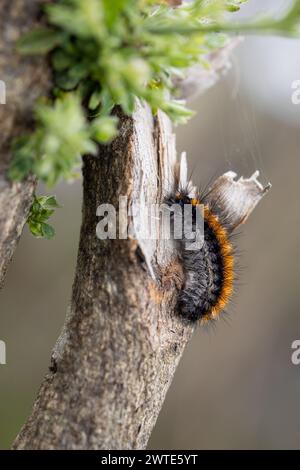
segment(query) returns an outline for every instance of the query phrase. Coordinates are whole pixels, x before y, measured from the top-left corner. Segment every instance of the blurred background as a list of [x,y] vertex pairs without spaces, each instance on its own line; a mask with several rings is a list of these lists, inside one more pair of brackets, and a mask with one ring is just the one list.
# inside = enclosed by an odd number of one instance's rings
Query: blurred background
[[[291,103],[292,82],[300,78],[300,41],[278,38],[248,37],[234,54],[231,71],[212,89],[191,104],[198,113],[189,124],[177,129],[178,152],[186,149],[194,182],[201,184],[231,169],[247,177],[260,168],[262,183],[272,181],[273,188],[243,228],[239,241],[243,269],[238,293],[229,309],[230,315],[227,322],[220,322],[214,331],[197,330],[182,359],[149,444],[151,449],[253,449],[300,448],[300,368],[291,363],[291,343],[300,337],[299,293],[300,265],[300,212],[298,207],[300,163],[300,107]],[[7,366],[0,366],[0,449],[8,448],[30,411],[39,386],[48,366],[50,353],[63,323],[70,296],[75,265],[81,214],[81,181],[69,186],[63,184],[55,191],[63,209],[57,211],[53,221],[57,234],[53,241],[35,240],[26,228],[9,270],[4,288],[0,294],[0,338],[7,344]],[[276,9],[277,14],[288,5],[288,1],[249,0],[241,15],[245,17]]]

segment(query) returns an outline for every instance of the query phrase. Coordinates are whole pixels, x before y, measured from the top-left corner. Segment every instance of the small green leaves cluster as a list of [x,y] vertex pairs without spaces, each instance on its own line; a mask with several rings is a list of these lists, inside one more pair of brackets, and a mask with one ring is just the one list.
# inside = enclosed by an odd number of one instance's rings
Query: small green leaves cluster
[[207,53],[223,46],[228,38],[222,32],[236,30],[271,31],[283,34],[299,34],[300,0],[295,0],[285,15],[277,19],[264,18],[258,21],[239,24],[229,21],[226,15],[226,11],[237,11],[246,0],[196,0],[184,3],[179,8],[171,8],[166,0],[58,0],[47,5],[45,11],[49,27],[30,32],[21,38],[17,47],[22,54],[50,54],[54,73],[55,87],[52,99],[35,107],[36,131],[29,136],[25,136],[14,143],[14,158],[10,171],[10,178],[21,181],[29,172],[33,172],[50,186],[54,185],[60,178],[71,179],[75,176],[82,154],[96,152],[97,144],[111,141],[117,134],[117,119],[110,114],[114,106],[119,105],[125,114],[133,114],[136,99],[142,99],[149,103],[155,113],[158,108],[167,113],[174,122],[184,123],[193,113],[177,100],[174,77],[183,75],[187,68],[200,62],[207,66]]
[[[77,176],[83,154],[96,154],[98,144],[109,143],[118,133],[118,119],[112,115],[113,109],[117,104],[127,116],[132,114],[137,100],[145,100],[151,107],[154,114],[161,108],[175,123],[185,123],[193,114],[178,97],[174,78],[184,76],[188,68],[198,63],[209,68],[208,53],[225,45],[228,39],[225,33],[235,31],[263,32],[294,35],[299,34],[300,14],[300,0],[295,0],[285,15],[276,19],[264,18],[240,24],[230,20],[227,12],[236,12],[246,0],[197,0],[182,3],[178,8],[170,7],[168,0],[57,0],[45,6],[46,27],[32,31],[22,37],[18,44],[19,53],[27,55],[49,54],[54,75],[55,86],[49,99],[38,103],[35,110],[35,130],[32,134],[20,137],[13,144],[14,155],[9,172],[10,179],[20,181],[32,172],[49,186],[53,186],[61,179],[70,180]],[[51,230],[44,220],[37,218],[37,214],[54,209],[42,207],[41,211],[36,211],[38,203],[36,198],[29,220],[31,231],[36,235],[49,237]]]
[[47,223],[48,220],[54,212],[55,209],[59,207],[55,197],[53,196],[45,196],[37,197],[35,196],[33,203],[31,207],[29,216],[27,221],[29,228],[31,232],[35,237],[51,239],[55,234],[53,227]]
[[[193,113],[177,100],[173,77],[181,75],[190,66],[201,61],[206,65],[205,58],[207,53],[224,45],[227,39],[223,34],[198,32],[191,35],[182,35],[175,25],[182,21],[187,25],[196,21],[212,24],[221,19],[225,11],[238,9],[242,0],[198,0],[183,5],[179,8],[171,8],[167,1],[135,0],[59,0],[47,5],[45,11],[49,27],[29,32],[17,43],[20,54],[50,54],[54,75],[55,88],[51,100],[38,104],[35,111],[36,129],[34,133],[17,140],[14,145],[14,158],[10,171],[10,178],[21,181],[31,171],[51,187],[61,178],[69,180],[76,176],[82,154],[96,153],[98,143],[110,142],[117,134],[117,120],[112,114],[113,107],[118,104],[125,114],[132,115],[137,98],[149,103],[154,113],[159,109],[167,113],[174,122],[184,123]],[[175,27],[169,32],[154,33],[150,30],[159,24]]]

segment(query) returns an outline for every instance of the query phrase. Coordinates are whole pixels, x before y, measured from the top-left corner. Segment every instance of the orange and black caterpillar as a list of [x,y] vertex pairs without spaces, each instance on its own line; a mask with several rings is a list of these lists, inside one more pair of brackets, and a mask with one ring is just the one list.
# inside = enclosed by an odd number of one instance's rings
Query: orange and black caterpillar
[[[231,238],[231,231],[226,226],[226,220],[223,219],[221,211],[214,213],[205,195],[190,198],[188,189],[178,189],[175,194],[170,196],[166,199],[166,203],[170,206],[178,204],[183,208],[185,204],[192,204],[192,217],[195,218],[195,211],[200,210],[200,204],[204,206],[203,214],[204,220],[204,241],[201,250],[192,251],[185,248],[186,241],[183,237],[181,245],[181,255],[185,276],[185,281],[184,286],[179,295],[178,306],[179,313],[185,318],[193,322],[200,320],[204,323],[205,321],[216,319],[232,297],[235,276],[234,271],[234,247]],[[193,219],[193,231],[195,227],[195,222]]]
[[180,165],[175,167],[175,192],[167,197],[165,202],[170,207],[177,204],[181,206],[182,212],[185,205],[191,205],[193,232],[195,232],[196,218],[196,211],[203,209],[204,229],[204,239],[202,247],[196,251],[187,249],[185,236],[180,242],[180,251],[185,277],[183,287],[179,295],[178,304],[178,311],[181,316],[192,322],[200,321],[202,323],[217,319],[231,298],[234,290],[235,278],[235,266],[236,252],[233,242],[233,232],[240,224],[244,223],[261,198],[267,193],[271,185],[262,186],[258,180],[259,172],[255,172],[249,179],[240,178],[236,181],[236,173],[229,172],[218,178],[209,190],[201,194],[186,178],[187,169],[185,155],[183,154]]

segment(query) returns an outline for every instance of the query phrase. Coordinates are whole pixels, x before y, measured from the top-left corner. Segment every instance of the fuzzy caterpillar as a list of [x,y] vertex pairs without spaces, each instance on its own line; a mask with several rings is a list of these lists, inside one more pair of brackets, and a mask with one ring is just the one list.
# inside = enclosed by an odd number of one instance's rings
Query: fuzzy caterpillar
[[235,229],[246,220],[256,205],[271,187],[270,183],[264,188],[258,180],[259,172],[255,172],[249,179],[240,178],[236,181],[236,173],[229,172],[218,178],[208,191],[201,193],[191,183],[187,181],[186,158],[184,153],[180,163],[176,167],[174,192],[166,198],[166,204],[170,207],[177,204],[182,208],[189,203],[192,207],[193,229],[195,225],[196,212],[201,204],[203,208],[204,228],[204,241],[201,249],[194,251],[186,249],[185,239],[180,240],[180,253],[184,271],[185,279],[183,288],[179,295],[178,304],[178,311],[183,317],[192,322],[200,321],[202,323],[217,319],[231,298],[234,290],[235,272],[235,250],[232,239]]

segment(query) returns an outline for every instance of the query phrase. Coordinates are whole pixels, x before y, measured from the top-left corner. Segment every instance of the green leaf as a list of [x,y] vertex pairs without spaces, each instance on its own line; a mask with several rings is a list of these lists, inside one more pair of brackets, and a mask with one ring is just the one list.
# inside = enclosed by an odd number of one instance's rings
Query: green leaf
[[41,196],[43,197],[39,197],[38,200],[39,204],[45,209],[50,209],[59,208],[61,207],[58,203],[55,196]]
[[54,30],[49,28],[44,28],[31,31],[27,33],[20,38],[17,43],[17,48],[18,52],[24,55],[34,55],[45,54],[49,52],[60,44],[62,43],[64,35],[59,31]]
[[105,24],[103,20],[103,11],[102,0],[71,0],[69,1],[47,5],[46,9],[48,17],[50,23],[68,32],[77,37],[84,38],[92,37],[96,39],[101,38]]
[[103,143],[107,143],[113,140],[116,136],[118,132],[117,128],[118,120],[116,117],[109,116],[111,117],[100,117],[95,119],[92,123],[92,135],[98,142]]
[[111,112],[116,103],[113,100],[108,90],[103,90],[101,93],[101,109],[100,114],[101,116],[105,116],[110,115]]
[[80,77],[76,76],[77,75],[73,76],[68,72],[62,71],[63,72],[56,73],[55,76],[55,82],[58,87],[65,91],[70,91],[77,87],[80,81]]
[[82,80],[87,77],[88,73],[88,69],[84,63],[78,63],[70,67],[67,71],[63,70],[55,74],[55,79],[57,86],[67,91],[74,89],[80,82]]
[[100,105],[101,101],[101,92],[97,90],[93,92],[89,100],[88,106],[90,110],[94,110]]
[[27,222],[30,230],[32,234],[36,237],[41,238],[51,239],[55,235],[55,231],[53,227],[46,223],[51,216],[54,212],[54,209],[59,207],[57,202],[55,196],[44,196],[36,197],[35,195],[30,211]]
[[108,26],[110,27],[117,21],[118,17],[126,5],[127,4],[128,4],[127,0],[103,0],[104,6],[105,16]]
[[240,10],[241,3],[242,4],[244,3],[248,0],[231,0],[226,2],[226,7],[229,12],[235,12],[239,10]]
[[41,225],[41,224],[32,221],[28,221],[28,226],[32,235],[33,235],[38,238],[42,238],[43,236]]
[[43,223],[42,225],[41,223],[42,235],[43,237],[47,239],[50,239],[54,237],[55,233],[55,231],[53,227],[48,224]]
[[132,115],[135,109],[135,95],[131,93],[126,94],[123,99],[120,103],[125,114],[130,115]]
[[74,58],[65,52],[65,51],[59,49],[55,51],[54,50],[52,57],[52,64],[54,68],[57,72],[65,70],[71,66],[74,62]]
[[174,101],[170,102],[166,102],[163,106],[162,108],[174,122],[176,124],[185,124],[194,114],[195,113],[191,110],[187,109],[183,103],[179,101]]

